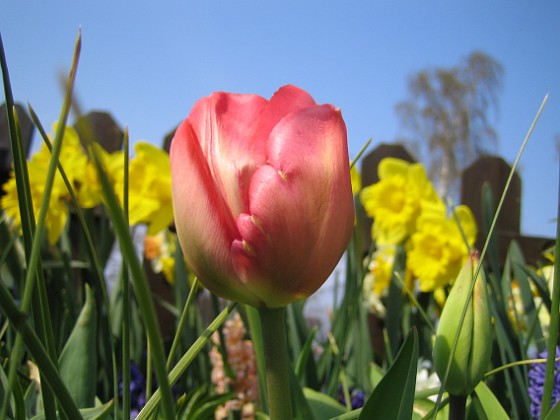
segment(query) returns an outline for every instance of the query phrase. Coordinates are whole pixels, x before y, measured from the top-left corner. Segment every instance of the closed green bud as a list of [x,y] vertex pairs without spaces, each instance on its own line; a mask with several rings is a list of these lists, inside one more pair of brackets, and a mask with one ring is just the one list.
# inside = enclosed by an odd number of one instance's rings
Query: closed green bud
[[439,377],[443,382],[450,357],[452,357],[450,370],[445,385],[445,390],[451,395],[468,395],[482,379],[487,370],[490,361],[492,348],[492,325],[484,270],[480,270],[458,339],[455,353],[451,356],[451,351],[458,329],[463,309],[468,299],[475,271],[479,261],[478,254],[472,253],[460,272],[446,302],[442,312],[434,346],[434,367]]

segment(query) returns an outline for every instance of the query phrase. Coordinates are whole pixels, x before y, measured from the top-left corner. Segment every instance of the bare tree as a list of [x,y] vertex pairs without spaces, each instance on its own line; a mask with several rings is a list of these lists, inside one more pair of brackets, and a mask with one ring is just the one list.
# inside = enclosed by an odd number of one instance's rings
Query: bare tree
[[496,60],[481,52],[474,52],[456,66],[448,69],[442,68],[422,70],[410,78],[408,86],[409,98],[397,104],[396,111],[402,125],[410,136],[403,136],[404,141],[420,153],[419,157],[425,164],[431,178],[442,196],[447,196],[453,187],[457,186],[461,170],[479,156],[489,152],[497,143],[497,136],[490,119],[490,112],[494,111],[492,117],[496,117],[497,105],[497,97],[502,85],[503,68]]

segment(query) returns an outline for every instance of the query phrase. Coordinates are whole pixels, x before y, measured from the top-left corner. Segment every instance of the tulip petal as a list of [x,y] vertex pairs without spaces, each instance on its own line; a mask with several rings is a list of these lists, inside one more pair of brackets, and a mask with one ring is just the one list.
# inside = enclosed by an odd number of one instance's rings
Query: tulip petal
[[235,267],[246,286],[270,306],[282,306],[293,300],[305,297],[317,290],[332,271],[350,239],[354,222],[354,216],[345,126],[339,111],[327,104],[303,109],[286,115],[274,128],[267,143],[267,163],[255,172],[249,191],[249,201],[250,213],[237,218],[237,226],[242,237],[232,245]]
[[260,301],[247,290],[236,276],[231,262],[230,251],[232,240],[239,236],[229,208],[217,190],[208,165],[195,133],[188,119],[187,120],[179,126],[171,146],[172,187],[175,218],[179,240],[189,267],[198,275],[205,286],[211,291],[223,297],[259,307]]
[[264,106],[260,115],[259,122],[254,134],[254,141],[259,143],[265,145],[269,138],[271,132],[276,125],[287,115],[292,112],[302,110],[306,108],[313,107],[317,105],[311,96],[303,90],[291,85],[287,85],[279,89],[272,97],[268,103]]
[[229,206],[231,214],[235,217],[241,213],[248,211],[247,197],[246,195],[253,172],[266,161],[265,143],[253,141],[254,133],[257,127],[256,123],[263,108],[268,102],[262,97],[255,95],[242,95],[217,92],[197,102],[188,118],[191,123],[196,136],[200,142],[200,146],[217,189]]

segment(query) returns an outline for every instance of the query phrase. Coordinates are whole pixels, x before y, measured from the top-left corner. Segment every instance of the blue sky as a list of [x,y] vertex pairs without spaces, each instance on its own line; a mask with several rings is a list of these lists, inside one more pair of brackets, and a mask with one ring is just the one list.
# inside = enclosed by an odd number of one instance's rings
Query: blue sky
[[290,82],[308,90],[319,103],[331,103],[341,108],[348,128],[350,154],[355,155],[368,138],[373,137],[375,144],[394,140],[401,133],[393,106],[406,97],[406,83],[409,76],[424,68],[453,66],[474,50],[482,50],[502,63],[505,69],[504,83],[497,122],[499,145],[496,151],[511,164],[545,94],[550,93],[550,98],[521,161],[522,191],[522,231],[526,234],[554,236],[558,188],[558,165],[554,137],[560,130],[560,3],[555,1],[471,1],[465,2],[419,1],[238,1],[160,2],[136,1],[58,2],[1,0],[0,26],[16,101],[30,102],[46,126],[57,119],[62,99],[57,73],[68,69],[77,32],[81,27],[83,42],[76,91],[84,111],[97,109],[108,110],[121,125],[128,125],[131,141],[146,140],[159,144],[164,136],[186,117],[197,99],[217,90],[271,96],[278,87]]

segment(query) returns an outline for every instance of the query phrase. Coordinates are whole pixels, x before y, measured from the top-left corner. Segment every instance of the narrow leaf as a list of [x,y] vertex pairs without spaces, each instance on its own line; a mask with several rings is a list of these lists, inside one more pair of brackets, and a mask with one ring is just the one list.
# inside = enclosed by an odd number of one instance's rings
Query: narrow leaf
[[418,338],[416,329],[412,329],[397,356],[393,364],[366,402],[360,414],[359,419],[383,418],[384,419],[398,419],[409,420],[412,415],[418,359]]
[[475,391],[483,408],[486,415],[494,420],[498,420],[502,419],[506,420],[510,418],[509,417],[496,397],[488,387],[482,380],[475,388]]
[[310,408],[316,419],[327,419],[347,413],[347,409],[334,399],[323,393],[321,393],[309,388],[304,388],[303,392]]
[[93,407],[95,402],[97,373],[97,354],[96,350],[97,321],[94,293],[87,283],[85,291],[86,300],[81,312],[71,333],[63,349],[59,359],[59,364],[60,374],[76,403],[79,408]]

